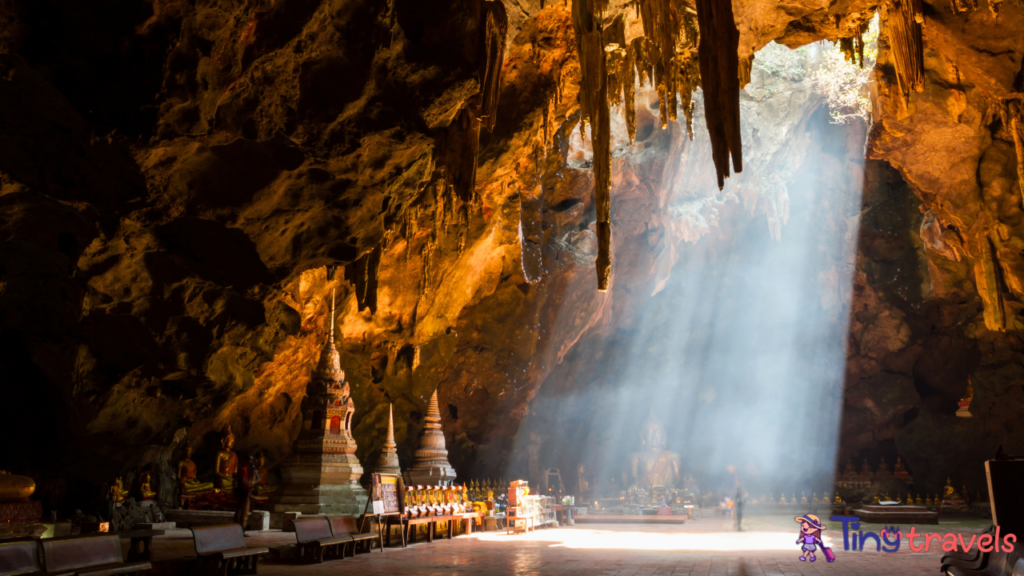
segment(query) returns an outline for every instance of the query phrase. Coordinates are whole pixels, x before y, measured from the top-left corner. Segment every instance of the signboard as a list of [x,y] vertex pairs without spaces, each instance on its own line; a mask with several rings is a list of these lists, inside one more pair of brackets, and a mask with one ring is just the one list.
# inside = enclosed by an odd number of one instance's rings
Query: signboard
[[382,474],[373,474],[373,510],[375,514],[389,514],[401,512],[399,482],[399,477],[396,475]]

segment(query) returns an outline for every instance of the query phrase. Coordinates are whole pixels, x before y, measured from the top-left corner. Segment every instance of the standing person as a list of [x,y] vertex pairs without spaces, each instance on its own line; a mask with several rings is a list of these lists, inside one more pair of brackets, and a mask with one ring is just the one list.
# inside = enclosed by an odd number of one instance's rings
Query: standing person
[[735,507],[736,527],[737,531],[742,531],[743,508],[745,499],[740,487],[737,485],[735,496]]
[[246,459],[243,465],[239,467],[237,481],[235,485],[235,496],[237,505],[235,520],[245,530],[250,512],[251,506],[251,499],[253,488],[260,484],[260,476],[258,471],[255,466],[254,458],[251,454]]

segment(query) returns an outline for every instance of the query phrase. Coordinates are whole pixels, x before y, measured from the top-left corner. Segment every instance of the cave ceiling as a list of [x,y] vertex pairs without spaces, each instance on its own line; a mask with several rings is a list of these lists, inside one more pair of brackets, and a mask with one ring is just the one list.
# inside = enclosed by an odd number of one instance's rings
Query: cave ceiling
[[[328,327],[331,290],[337,299],[336,339],[356,406],[354,432],[364,464],[376,458],[392,403],[400,454],[409,454],[431,391],[438,387],[453,464],[467,473],[501,475],[532,400],[580,342],[612,337],[667,280],[686,248],[718,228],[682,218],[668,182],[689,177],[748,199],[773,193],[754,184],[762,161],[740,119],[749,109],[750,57],[772,40],[793,48],[828,39],[853,46],[877,11],[883,17],[869,133],[846,132],[852,150],[892,167],[868,169],[868,181],[911,198],[868,226],[873,244],[858,251],[854,306],[871,302],[871,318],[854,312],[848,381],[853,415],[881,437],[913,447],[927,431],[901,433],[909,410],[927,410],[927,398],[958,395],[960,383],[929,377],[928,359],[943,347],[964,351],[951,369],[965,373],[987,364],[1003,383],[1019,359],[1024,301],[1024,116],[1024,4],[1018,1],[736,0],[731,11],[711,0],[569,1],[398,0],[128,1],[1,0],[0,5],[0,370],[6,383],[2,434],[33,439],[6,445],[0,465],[54,480],[44,489],[56,499],[74,491],[68,470],[99,484],[135,465],[165,462],[184,435],[208,457],[224,424],[233,425],[240,450],[265,449],[272,464],[286,457],[300,425],[299,404]],[[903,258],[923,270],[924,296],[885,298],[873,270]],[[719,179],[677,160],[688,150],[714,158]],[[907,392],[881,409],[870,382]],[[862,165],[842,160],[836,178]],[[910,249],[896,242],[912,232]]]

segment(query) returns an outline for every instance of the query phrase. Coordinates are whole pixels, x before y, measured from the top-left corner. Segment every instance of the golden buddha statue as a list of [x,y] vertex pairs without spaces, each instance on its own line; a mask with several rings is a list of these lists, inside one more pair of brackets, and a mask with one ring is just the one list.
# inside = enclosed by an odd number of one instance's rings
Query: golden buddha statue
[[885,459],[881,458],[879,466],[876,472],[876,476],[885,477],[890,476],[892,473],[889,471],[887,463]]
[[848,460],[844,469],[842,476],[847,477],[851,477],[856,476],[856,471],[853,464],[852,459],[848,459]]
[[839,505],[843,504],[841,497],[838,492],[836,492],[834,502],[834,504],[839,504]]
[[808,500],[806,496],[806,493],[802,491],[801,496],[801,504],[804,505],[808,504]]
[[662,425],[656,417],[652,409],[640,432],[642,442],[641,451],[630,454],[628,471],[632,486],[650,490],[655,487],[674,488],[680,478],[679,465],[679,456],[674,452],[665,449],[665,433]]
[[268,485],[268,472],[265,466],[265,455],[262,451],[255,454],[254,466],[259,478],[256,485],[253,490],[253,496],[258,499],[266,498],[275,491],[277,487]]
[[5,471],[0,470],[0,502],[10,502],[27,500],[35,491],[35,482],[31,478],[23,476],[13,475]]
[[924,503],[921,497],[920,498],[920,494],[917,494],[916,498],[914,500],[914,504],[918,505],[922,505]]
[[904,476],[908,475],[908,474],[903,465],[900,457],[898,455],[894,469],[894,476]]
[[783,492],[780,496],[779,504],[782,505],[786,505],[788,504],[786,499],[784,495],[784,493]]
[[956,499],[956,492],[954,487],[952,486],[951,479],[947,476],[947,481],[944,490],[944,494],[943,499],[947,499],[949,500]]
[[152,488],[152,477],[150,472],[146,471],[141,474],[139,478],[139,490],[142,501],[151,500],[156,496],[156,492]]
[[126,495],[124,489],[122,480],[119,476],[110,486],[110,491],[111,501],[117,504],[121,504],[124,500]]
[[819,504],[821,501],[818,497],[816,492],[813,492],[812,495],[811,503],[814,504]]
[[215,483],[218,488],[225,491],[234,489],[236,481],[235,477],[238,469],[238,458],[236,453],[231,450],[235,440],[234,436],[229,425],[225,427],[221,443],[222,449],[217,452],[214,469],[215,469],[216,477]]
[[201,482],[196,479],[197,473],[197,468],[195,464],[191,459],[192,451],[191,445],[185,444],[183,459],[178,462],[176,475],[180,491],[180,496],[187,496],[196,495],[214,490],[214,483],[206,482]]

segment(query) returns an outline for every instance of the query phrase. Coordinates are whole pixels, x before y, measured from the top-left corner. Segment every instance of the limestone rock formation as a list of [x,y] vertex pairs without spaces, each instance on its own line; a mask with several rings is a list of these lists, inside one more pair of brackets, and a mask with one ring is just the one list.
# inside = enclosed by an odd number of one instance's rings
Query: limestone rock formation
[[[0,4],[0,367],[7,385],[0,409],[0,434],[11,439],[33,430],[31,441],[3,444],[3,466],[36,479],[47,508],[88,500],[112,477],[152,464],[173,485],[171,462],[186,438],[196,446],[195,462],[208,462],[224,424],[233,425],[241,452],[266,450],[271,466],[287,458],[302,428],[301,406],[330,323],[324,300],[333,288],[339,293],[338,351],[358,412],[351,423],[359,460],[376,459],[393,403],[398,452],[411,455],[424,420],[421,399],[440,388],[450,462],[467,476],[492,476],[542,458],[543,433],[516,438],[526,417],[546,419],[539,393],[590,387],[573,372],[600,345],[616,347],[641,316],[640,308],[696,255],[746,230],[777,242],[798,210],[785,185],[765,170],[781,146],[800,147],[816,105],[809,87],[785,86],[777,100],[756,72],[738,99],[744,171],[728,180],[722,193],[703,167],[710,154],[695,40],[685,27],[699,12],[695,2],[640,2],[642,11],[610,4],[600,16],[605,51],[579,50],[574,14],[566,3],[456,0],[213,2],[12,0]],[[855,186],[865,174],[865,209],[856,262],[822,262],[822,305],[849,301],[849,288],[831,284],[835,268],[855,268],[843,452],[905,462],[918,482],[941,482],[950,467],[980,462],[979,444],[1024,453],[1015,430],[1024,292],[1021,113],[1024,7],[1012,2],[961,11],[945,0],[908,1],[909,16],[877,0],[750,2],[733,2],[738,74],[749,72],[750,56],[773,39],[792,47],[843,38],[851,47],[879,8],[885,18],[873,120],[864,166],[846,157],[862,148],[865,135],[850,127],[829,160],[839,186]],[[606,58],[596,85],[612,89],[584,112],[592,76],[580,53]],[[975,384],[975,419],[952,417],[969,373]],[[844,232],[861,207],[820,208]],[[753,211],[738,229],[722,228],[723,214]],[[650,19],[654,5],[671,4],[676,20]],[[781,108],[761,113],[754,102],[768,102]],[[666,51],[655,58],[644,38]]]

